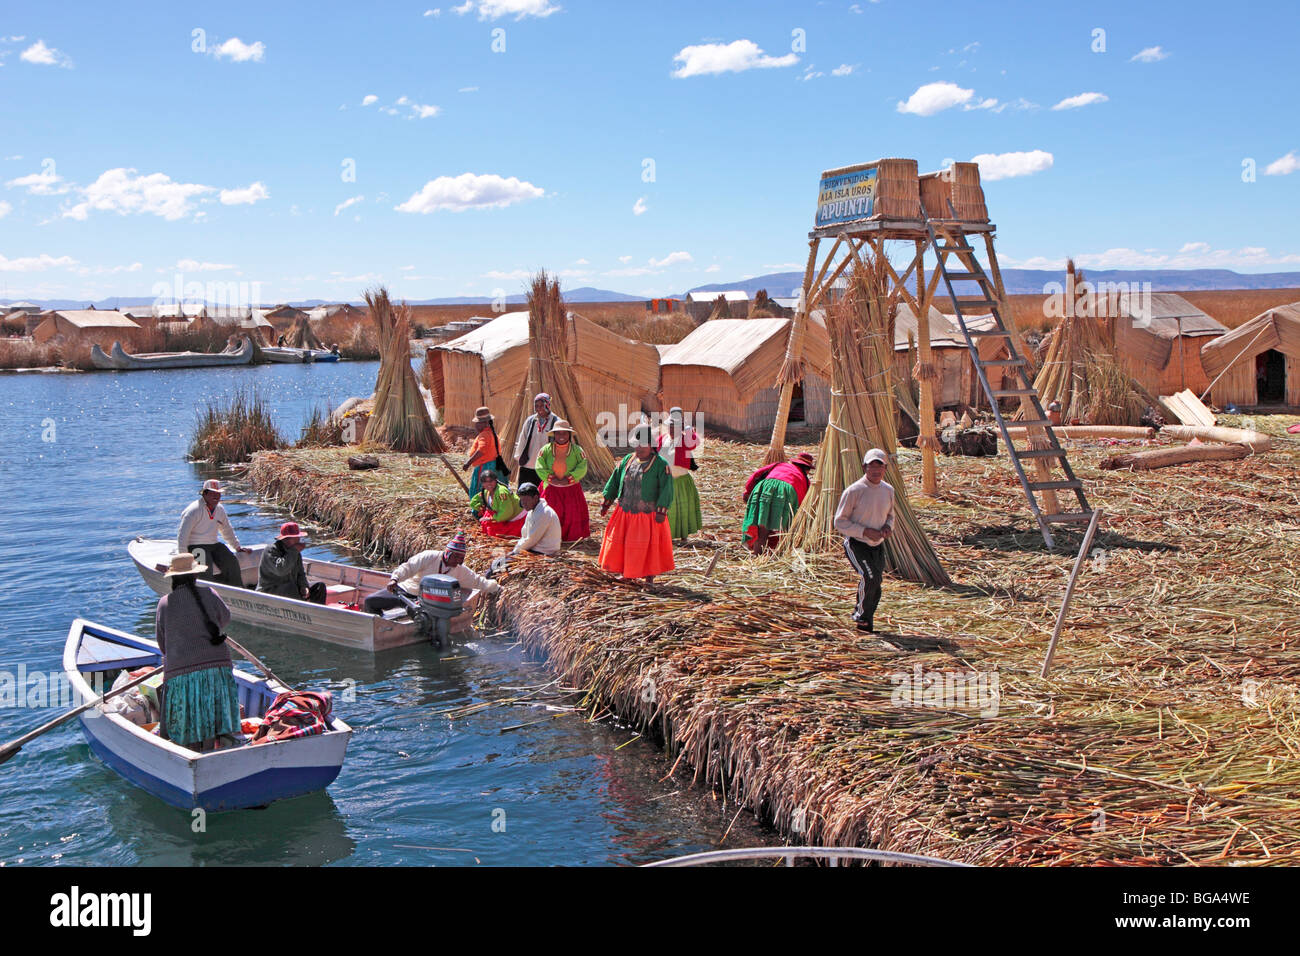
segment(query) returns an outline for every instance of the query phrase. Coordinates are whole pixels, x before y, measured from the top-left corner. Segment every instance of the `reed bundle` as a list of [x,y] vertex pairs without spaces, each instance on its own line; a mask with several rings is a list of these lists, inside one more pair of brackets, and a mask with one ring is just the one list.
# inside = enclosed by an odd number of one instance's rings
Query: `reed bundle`
[[712,309],[707,320],[730,319],[734,317],[729,302],[721,293],[715,300]]
[[568,313],[561,295],[559,280],[542,271],[532,278],[528,294],[529,362],[527,378],[517,395],[507,418],[503,435],[514,436],[532,411],[533,396],[543,392],[552,395],[552,407],[557,415],[569,421],[575,432],[575,440],[585,453],[588,461],[588,478],[592,483],[605,481],[613,472],[615,464],[612,454],[601,440],[592,413],[587,407],[569,361],[569,330]]
[[286,337],[286,347],[308,349],[322,350],[326,347],[317,336],[312,328],[309,319],[305,314],[297,318]]
[[[1060,402],[1062,421],[1096,425],[1138,425],[1147,413],[1160,409],[1159,401],[1136,381],[1116,352],[1113,327],[1107,318],[1093,314],[1097,310],[1086,308],[1069,310],[1049,337],[1045,355],[1033,383],[1045,408],[1052,401]],[[1073,274],[1074,266],[1071,260],[1066,270]],[[1076,282],[1069,281],[1066,288],[1076,288]],[[1077,283],[1083,284],[1083,275],[1079,273]]]
[[380,365],[375,388],[374,405],[367,427],[367,439],[386,445],[396,451],[423,453],[443,452],[446,448],[434,426],[410,361],[410,312],[406,307],[394,308],[385,287],[365,292],[365,298],[379,335]]
[[773,317],[784,317],[785,315],[781,307],[771,300],[765,289],[759,289],[756,294],[751,304],[748,317],[752,318]]
[[834,529],[834,517],[842,492],[863,474],[862,460],[869,449],[877,446],[891,456],[885,478],[895,489],[895,526],[886,546],[890,567],[904,579],[938,585],[951,583],[911,507],[902,475],[893,456],[897,448],[897,391],[892,381],[893,347],[893,298],[887,291],[884,264],[867,253],[863,268],[852,272],[847,295],[827,308],[827,328],[831,341],[832,392],[830,422],[826,430],[809,492],[788,535],[783,537],[779,548],[787,554],[796,549],[819,551],[839,548],[843,537]]

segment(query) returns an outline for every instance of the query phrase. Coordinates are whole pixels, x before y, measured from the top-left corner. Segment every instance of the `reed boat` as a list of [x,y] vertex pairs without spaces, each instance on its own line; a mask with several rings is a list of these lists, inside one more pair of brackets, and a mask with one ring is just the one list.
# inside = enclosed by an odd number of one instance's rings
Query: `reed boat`
[[[357,650],[373,653],[424,642],[430,639],[403,608],[376,615],[360,610],[365,596],[388,586],[389,573],[350,565],[304,558],[304,568],[310,583],[324,582],[328,594],[324,605],[252,590],[257,584],[259,562],[266,545],[256,545],[247,553],[238,554],[244,587],[237,587],[213,581],[199,581],[217,592],[230,609],[234,621],[298,635]],[[164,575],[170,556],[175,553],[176,540],[137,538],[128,543],[127,550],[146,584],[159,596],[171,591]],[[454,635],[471,631],[473,614],[469,610],[452,621],[450,632]]]
[[254,354],[254,346],[250,339],[244,337],[238,350],[229,352],[213,353],[196,352],[144,353],[130,354],[125,352],[120,342],[114,342],[109,354],[105,354],[98,344],[92,345],[91,360],[94,367],[105,370],[135,370],[241,366],[250,364]]
[[[130,782],[176,808],[221,811],[265,806],[271,802],[300,796],[329,787],[341,770],[352,731],[344,721],[332,716],[328,731],[316,735],[200,753],[165,739],[101,705],[87,711],[78,719],[91,750],[111,769]],[[162,656],[155,642],[79,618],[72,623],[64,650],[63,666],[68,681],[79,699],[89,701],[99,695],[98,674],[107,686],[120,670],[162,664]],[[243,717],[261,717],[278,694],[290,690],[276,681],[234,669]]]
[[281,364],[330,363],[339,361],[339,355],[330,350],[274,346],[261,348],[262,353],[269,362]]

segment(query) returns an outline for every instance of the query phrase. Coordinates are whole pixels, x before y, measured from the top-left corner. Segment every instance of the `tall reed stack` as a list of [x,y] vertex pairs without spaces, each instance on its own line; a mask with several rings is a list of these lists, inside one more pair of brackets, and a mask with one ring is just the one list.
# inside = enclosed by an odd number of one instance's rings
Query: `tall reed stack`
[[850,274],[848,294],[825,310],[832,357],[832,395],[830,421],[824,436],[814,477],[807,497],[780,546],[786,552],[796,548],[821,552],[838,547],[842,537],[834,528],[834,515],[844,489],[863,475],[863,457],[870,448],[879,447],[891,456],[885,477],[895,490],[895,522],[893,534],[885,542],[891,568],[904,579],[935,585],[951,583],[909,503],[903,478],[893,457],[897,447],[896,416],[897,394],[891,376],[893,349],[893,297],[886,293],[884,264],[868,253],[862,257],[865,267]]
[[552,396],[552,406],[557,415],[568,420],[574,429],[577,442],[585,452],[588,462],[588,476],[591,481],[603,482],[612,474],[615,464],[612,454],[600,440],[593,415],[587,407],[568,360],[570,354],[568,313],[561,296],[559,280],[542,271],[532,278],[528,294],[529,326],[529,366],[527,379],[512,405],[503,434],[515,435],[531,411],[533,395],[544,392]]
[[412,453],[435,453],[445,451],[445,446],[433,424],[410,361],[410,314],[406,307],[394,308],[384,287],[366,292],[365,298],[379,335],[380,367],[376,383],[374,406],[366,430],[366,439],[387,445],[394,450]]

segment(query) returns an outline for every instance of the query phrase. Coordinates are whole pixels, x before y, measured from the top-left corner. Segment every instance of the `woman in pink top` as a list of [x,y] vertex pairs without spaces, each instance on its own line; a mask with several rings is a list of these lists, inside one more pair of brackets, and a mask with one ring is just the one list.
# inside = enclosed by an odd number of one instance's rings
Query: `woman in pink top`
[[775,547],[779,534],[789,527],[809,488],[809,475],[815,464],[812,454],[803,452],[790,461],[763,467],[754,472],[748,480],[742,498],[748,504],[741,532],[745,539],[745,546],[756,555]]

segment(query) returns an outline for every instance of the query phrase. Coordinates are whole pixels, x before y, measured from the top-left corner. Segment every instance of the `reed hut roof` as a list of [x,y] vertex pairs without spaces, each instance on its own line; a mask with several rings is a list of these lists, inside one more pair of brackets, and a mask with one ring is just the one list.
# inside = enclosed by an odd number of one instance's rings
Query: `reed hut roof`
[[110,328],[139,329],[139,325],[127,315],[115,310],[57,310],[51,311],[46,315],[59,317],[78,329]]
[[[928,312],[930,341],[932,348],[967,348],[964,338],[952,317],[941,312],[931,305]],[[899,303],[896,307],[894,317],[894,347],[896,351],[909,348],[909,334],[915,347],[919,345],[918,318],[908,303]],[[971,317],[967,317],[968,326],[972,325]]]
[[[743,402],[749,402],[760,390],[772,387],[777,381],[784,358],[792,320],[777,318],[719,319],[701,325],[679,342],[662,350],[661,367],[684,366],[720,369],[732,377]],[[824,321],[816,310],[810,313],[804,344],[804,361],[807,367],[823,378],[829,379],[831,361],[829,341]]]
[[1180,335],[1186,337],[1220,336],[1227,332],[1226,327],[1175,293],[1153,293],[1138,295],[1123,293],[1118,298],[1118,310],[1115,323],[1115,346],[1120,354],[1157,369],[1164,369],[1172,357],[1174,344]]
[[1253,359],[1256,355],[1273,348],[1300,360],[1300,303],[1293,303],[1268,310],[1233,330],[1203,345],[1201,351],[1202,366],[1209,377],[1215,378],[1230,366],[1243,359]]

